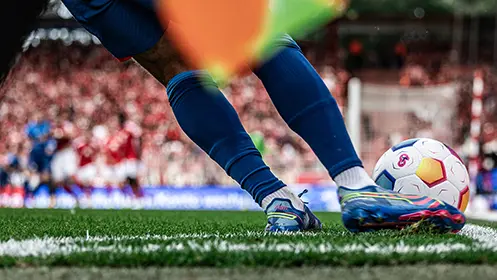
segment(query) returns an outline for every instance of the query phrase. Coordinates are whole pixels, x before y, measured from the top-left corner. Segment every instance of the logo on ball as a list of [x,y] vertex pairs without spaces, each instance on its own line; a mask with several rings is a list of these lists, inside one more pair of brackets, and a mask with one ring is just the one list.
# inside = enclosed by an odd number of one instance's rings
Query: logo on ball
[[401,154],[399,158],[399,160],[397,164],[400,167],[404,167],[406,164],[410,159],[409,155],[405,154]]

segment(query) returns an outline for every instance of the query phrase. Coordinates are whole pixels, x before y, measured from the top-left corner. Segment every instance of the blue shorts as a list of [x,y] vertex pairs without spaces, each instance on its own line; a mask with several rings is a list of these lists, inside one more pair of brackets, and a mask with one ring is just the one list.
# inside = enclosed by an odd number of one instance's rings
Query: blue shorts
[[39,173],[49,173],[51,172],[50,168],[51,162],[56,145],[55,146],[56,142],[52,139],[47,141],[34,143],[28,157],[28,164],[31,169]]
[[61,0],[78,22],[87,30],[98,38],[105,47],[117,58],[121,60],[126,60],[135,55],[145,52],[154,46],[164,34],[164,29],[157,18],[154,5],[155,0]]
[[51,159],[49,156],[42,154],[38,151],[34,150],[32,150],[29,155],[29,160],[28,165],[29,163],[30,168],[40,174],[45,173],[51,173],[50,165],[51,161]]

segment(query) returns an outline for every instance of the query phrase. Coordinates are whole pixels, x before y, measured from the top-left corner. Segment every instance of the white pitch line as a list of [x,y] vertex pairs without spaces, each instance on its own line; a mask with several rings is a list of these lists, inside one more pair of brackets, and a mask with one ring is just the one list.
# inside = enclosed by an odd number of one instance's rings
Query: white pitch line
[[[116,244],[120,242],[137,240],[142,241],[178,241],[185,240],[187,241],[213,239],[222,240],[237,237],[247,238],[251,237],[262,238],[274,233],[248,231],[243,233],[231,234],[222,234],[202,233],[171,235],[149,235],[127,236],[91,236],[87,230],[86,237],[50,237],[36,238],[21,240],[10,239],[6,241],[0,242],[0,256],[24,257],[31,256],[39,256],[43,257],[53,255],[68,255],[73,253],[88,252],[103,252],[108,251],[118,253],[149,252],[159,250],[161,246],[157,244],[149,244],[144,247],[133,247]],[[290,232],[281,234],[289,236],[313,236],[322,235],[316,232]],[[99,244],[103,242],[112,242],[112,245],[105,244]],[[332,234],[327,233],[324,236]]]
[[224,240],[208,240],[201,242],[197,240],[191,240],[184,242],[175,242],[166,245],[152,244],[134,247],[130,245],[118,244],[105,245],[96,243],[92,244],[80,244],[69,238],[64,240],[52,238],[39,238],[19,241],[11,240],[0,243],[0,256],[23,257],[45,257],[55,255],[68,255],[76,253],[104,253],[102,252],[131,254],[140,252],[147,253],[158,251],[173,252],[192,251],[201,253],[218,252],[254,252],[261,253],[268,252],[307,253],[348,253],[381,254],[385,255],[396,254],[431,254],[435,253],[440,254],[467,251],[472,251],[473,247],[460,243],[441,243],[418,246],[407,245],[402,242],[387,245],[383,244],[350,244],[343,246],[336,246],[330,242],[326,242],[318,244],[310,244],[301,242],[291,243],[271,243],[265,242],[254,244],[232,242]]
[[489,227],[476,225],[472,224],[468,224],[458,233],[476,241],[479,246],[483,249],[488,249],[497,252],[497,230]]
[[[248,232],[236,234],[184,234],[168,236],[164,235],[122,236],[90,236],[88,233],[86,237],[48,237],[23,240],[8,240],[0,243],[0,256],[23,257],[44,257],[56,255],[68,255],[76,253],[122,253],[126,254],[141,253],[149,253],[159,251],[172,252],[193,251],[203,253],[214,252],[284,252],[297,254],[306,252],[323,254],[330,253],[353,253],[389,255],[394,254],[449,254],[455,252],[475,252],[483,250],[489,250],[497,253],[497,230],[487,227],[469,224],[458,234],[475,240],[474,244],[453,243],[447,242],[417,246],[407,245],[402,241],[392,244],[363,244],[359,243],[340,246],[334,245],[332,240],[316,244],[311,244],[302,242],[286,243],[263,242],[259,243],[250,243],[234,242],[226,240],[235,237],[264,237],[271,234],[260,232]],[[168,241],[172,243],[166,244],[149,243],[144,245],[134,246],[118,243],[132,240],[149,241]],[[304,236],[329,236],[333,234],[313,232],[309,233],[287,233],[287,235]]]

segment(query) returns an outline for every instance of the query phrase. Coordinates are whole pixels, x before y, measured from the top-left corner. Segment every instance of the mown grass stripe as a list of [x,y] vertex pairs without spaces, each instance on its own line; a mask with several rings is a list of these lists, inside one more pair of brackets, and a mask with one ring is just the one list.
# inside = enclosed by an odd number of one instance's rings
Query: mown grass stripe
[[208,240],[204,241],[192,240],[180,242],[175,242],[166,245],[152,244],[140,245],[135,247],[124,243],[115,243],[110,245],[106,245],[97,243],[77,243],[72,239],[41,238],[20,241],[14,240],[0,243],[0,256],[21,257],[43,257],[55,255],[68,255],[87,252],[96,253],[108,252],[124,254],[128,254],[141,252],[144,253],[156,251],[174,252],[191,251],[203,253],[218,252],[285,252],[298,254],[303,252],[324,254],[332,252],[347,253],[381,254],[384,255],[397,254],[462,252],[479,251],[479,246],[475,247],[460,243],[447,243],[429,244],[417,246],[407,245],[403,242],[399,242],[394,244],[351,244],[343,246],[336,246],[330,242],[311,244],[302,242],[292,243],[268,243],[264,242],[256,244],[241,243],[224,240]]

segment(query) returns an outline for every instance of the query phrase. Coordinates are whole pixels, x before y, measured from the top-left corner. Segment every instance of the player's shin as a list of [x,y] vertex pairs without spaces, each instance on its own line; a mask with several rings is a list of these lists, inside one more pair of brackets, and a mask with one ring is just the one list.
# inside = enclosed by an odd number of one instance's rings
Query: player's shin
[[49,206],[49,208],[53,208],[55,207],[57,203],[56,196],[56,188],[57,188],[53,181],[50,178],[43,182],[48,186],[50,199]]
[[260,154],[242,125],[233,107],[219,90],[215,82],[204,71],[192,71],[179,74],[169,82],[167,90],[171,106],[180,126],[189,137],[226,171],[228,175],[238,182],[244,190],[250,193],[256,202],[260,205],[265,197],[277,191],[285,186],[270,170],[263,160]]
[[[336,180],[338,184],[344,183],[348,186],[360,188],[374,183],[369,177],[362,167],[362,163],[356,153],[347,131],[340,111],[335,100],[317,72],[304,56],[298,46],[288,35],[275,44],[282,47],[279,53],[253,71],[263,83],[270,97],[278,111],[288,125],[308,143],[328,171],[332,178]],[[339,175],[350,170],[345,177]]]
[[143,191],[139,183],[137,178],[128,177],[127,179],[128,183],[130,186],[132,191],[135,198],[141,198],[144,196]]

